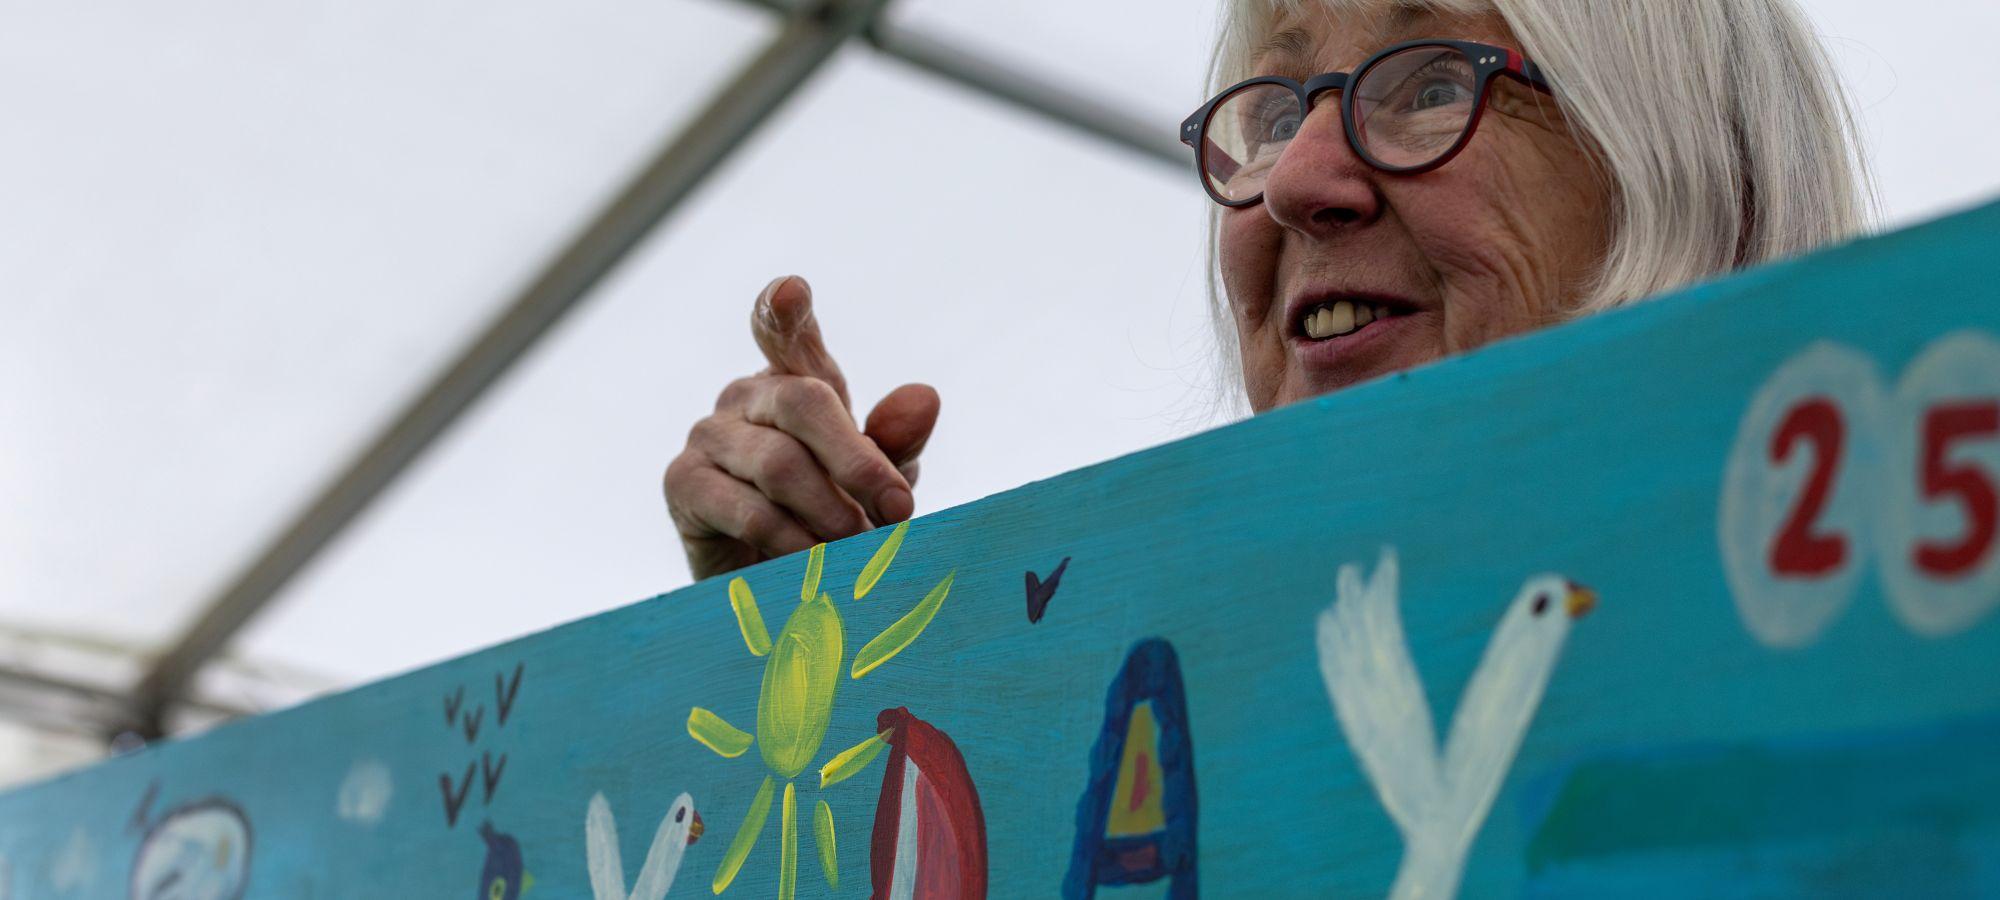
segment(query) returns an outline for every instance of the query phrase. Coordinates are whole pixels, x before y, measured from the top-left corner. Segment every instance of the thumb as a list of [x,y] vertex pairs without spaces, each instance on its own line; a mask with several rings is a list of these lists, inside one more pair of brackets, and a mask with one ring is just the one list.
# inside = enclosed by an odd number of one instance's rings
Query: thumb
[[863,430],[895,465],[901,467],[913,462],[925,447],[939,416],[941,402],[937,391],[927,384],[905,384],[893,390],[870,411]]
[[810,286],[799,276],[785,276],[770,282],[759,295],[754,306],[751,324],[753,336],[773,373],[817,378],[834,387],[844,405],[851,406],[846,384],[839,367],[825,346],[816,318],[813,314]]

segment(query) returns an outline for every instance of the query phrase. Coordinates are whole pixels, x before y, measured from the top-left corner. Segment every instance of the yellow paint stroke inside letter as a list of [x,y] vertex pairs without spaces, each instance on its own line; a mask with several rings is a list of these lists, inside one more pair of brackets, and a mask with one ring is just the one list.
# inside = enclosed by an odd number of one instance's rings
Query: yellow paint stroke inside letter
[[718,895],[725,891],[738,873],[749,853],[753,848],[768,815],[773,796],[774,782],[770,776],[766,776],[754,798],[745,818],[724,855],[712,882],[712,892]]
[[917,639],[935,616],[947,596],[955,575],[955,571],[946,576],[916,607],[869,642],[857,653],[852,668],[852,677],[858,679],[895,656]]
[[767,654],[771,647],[771,641],[754,596],[745,579],[738,577],[730,581],[728,587],[729,598],[747,647],[753,655],[761,657]]
[[822,789],[845,780],[864,769],[879,753],[892,733],[893,729],[875,735],[836,755],[820,768]]
[[836,845],[836,831],[832,812],[828,803],[822,799],[816,803],[814,828],[816,844],[824,875],[830,888],[838,888],[838,875]]
[[1166,825],[1162,799],[1163,773],[1160,769],[1157,750],[1158,730],[1150,701],[1133,706],[1106,828],[1106,836],[1113,837],[1146,835],[1162,831]]
[[695,707],[690,710],[687,726],[690,736],[724,758],[733,758],[744,753],[753,742],[753,736],[735,727],[716,714],[704,708]]
[[864,567],[857,579],[854,590],[854,598],[858,600],[863,598],[871,591],[892,562],[910,524],[906,521],[897,525],[882,545],[875,553]]

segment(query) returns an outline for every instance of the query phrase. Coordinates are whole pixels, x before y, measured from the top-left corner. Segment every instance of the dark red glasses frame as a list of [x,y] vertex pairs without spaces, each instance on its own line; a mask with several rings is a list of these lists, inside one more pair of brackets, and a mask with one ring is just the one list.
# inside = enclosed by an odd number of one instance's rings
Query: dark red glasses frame
[[[1222,206],[1238,208],[1262,202],[1263,192],[1244,200],[1228,200],[1218,195],[1208,176],[1207,151],[1214,146],[1206,136],[1209,121],[1217,108],[1238,92],[1257,85],[1272,84],[1290,88],[1297,96],[1302,110],[1309,116],[1316,96],[1331,89],[1340,91],[1343,131],[1350,148],[1369,166],[1392,174],[1416,174],[1436,169],[1457,156],[1476,131],[1487,102],[1492,80],[1499,75],[1510,77],[1544,93],[1553,93],[1552,86],[1537,66],[1518,53],[1505,47],[1467,41],[1425,39],[1396,43],[1370,56],[1352,71],[1319,74],[1302,83],[1282,76],[1262,76],[1245,80],[1221,92],[1188,117],[1181,125],[1180,141],[1195,150],[1196,173],[1209,197]],[[1350,82],[1358,83],[1374,66],[1396,53],[1427,46],[1454,49],[1472,64],[1476,83],[1475,107],[1456,142],[1435,159],[1416,166],[1392,166],[1379,161],[1358,141],[1354,94],[1346,89]]]

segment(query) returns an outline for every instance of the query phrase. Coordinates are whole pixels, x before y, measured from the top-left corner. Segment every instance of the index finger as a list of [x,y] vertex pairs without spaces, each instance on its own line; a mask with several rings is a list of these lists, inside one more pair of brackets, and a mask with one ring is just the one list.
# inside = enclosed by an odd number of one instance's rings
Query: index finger
[[812,308],[810,287],[802,277],[786,276],[771,282],[758,296],[752,315],[752,334],[774,374],[802,376],[824,381],[834,388],[844,408],[851,405],[844,376],[825,345]]

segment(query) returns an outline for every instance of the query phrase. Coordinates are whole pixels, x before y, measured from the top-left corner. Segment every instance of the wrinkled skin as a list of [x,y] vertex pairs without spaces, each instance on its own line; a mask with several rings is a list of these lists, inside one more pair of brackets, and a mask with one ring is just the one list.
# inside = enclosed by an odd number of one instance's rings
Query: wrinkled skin
[[[1558,321],[1597,269],[1605,251],[1611,201],[1584,148],[1564,125],[1553,100],[1517,82],[1496,78],[1487,109],[1471,142],[1444,167],[1414,176],[1374,171],[1353,154],[1343,135],[1336,93],[1324,94],[1268,176],[1263,203],[1221,213],[1219,244],[1221,270],[1241,345],[1244,383],[1251,408],[1261,411],[1417,365]],[[1301,30],[1314,50],[1304,59],[1276,50],[1256,59],[1252,72],[1304,78],[1325,71],[1348,71],[1381,48],[1399,41],[1430,37],[1463,39],[1519,48],[1498,15],[1444,18],[1423,14],[1335,17],[1313,9],[1277,22],[1273,31]],[[1364,342],[1369,329],[1324,343],[1307,340],[1287,306],[1301,297],[1344,291],[1394,296],[1415,310]]]
[[[1606,248],[1611,199],[1581,143],[1565,125],[1551,99],[1504,77],[1496,81],[1475,137],[1449,164],[1428,173],[1401,176],[1372,170],[1352,153],[1343,136],[1336,94],[1325,94],[1268,176],[1264,202],[1220,213],[1219,262],[1239,340],[1247,401],[1259,412],[1453,354],[1561,320],[1594,275]],[[751,331],[770,366],[730,384],[665,473],[666,502],[697,579],[909,518],[919,456],[939,416],[939,396],[924,384],[895,389],[857,422],[842,378],[812,315],[810,290],[802,278],[772,281],[753,304]],[[1427,37],[1464,39],[1517,48],[1519,44],[1498,16],[1443,17],[1407,12],[1334,17],[1314,8],[1274,23],[1273,34],[1297,29],[1303,54],[1272,51],[1255,60],[1252,72],[1305,78],[1323,71],[1346,71],[1389,43]],[[1407,313],[1339,338],[1311,342],[1291,309],[1305,299],[1345,292],[1393,298]]]

